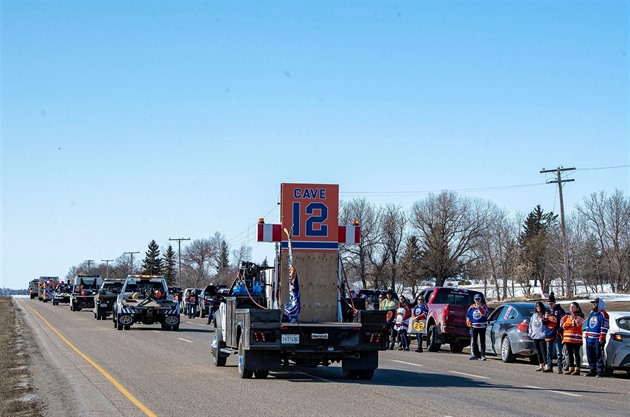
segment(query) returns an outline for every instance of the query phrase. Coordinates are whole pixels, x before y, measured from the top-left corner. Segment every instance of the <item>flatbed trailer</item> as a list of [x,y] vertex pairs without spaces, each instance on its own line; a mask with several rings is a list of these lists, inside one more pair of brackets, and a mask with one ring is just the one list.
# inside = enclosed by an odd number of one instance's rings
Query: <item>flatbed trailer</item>
[[[302,233],[298,251],[293,255],[290,234],[283,226],[285,221],[294,229],[305,231],[338,230],[337,219],[338,189],[334,186],[283,184],[282,190],[284,213],[289,213],[281,225],[265,225],[263,219],[259,224],[259,241],[279,242],[274,267],[264,267],[248,262],[242,263],[238,274],[214,317],[215,330],[211,344],[211,352],[215,366],[225,366],[229,356],[238,356],[238,371],[241,378],[266,378],[269,372],[307,366],[327,366],[340,362],[344,378],[370,380],[378,366],[378,352],[387,349],[386,311],[358,310],[350,322],[343,322],[342,303],[346,301],[342,289],[341,267],[339,257],[339,244],[354,242],[346,238],[346,230],[339,228],[342,233],[324,237],[329,240],[309,242],[307,233]],[[317,208],[312,217],[301,217],[302,224],[297,224],[290,216],[298,217],[300,203]],[[284,307],[298,299],[298,314],[289,316]],[[292,272],[284,273],[294,261],[298,276],[291,277]],[[278,229],[286,231],[287,240],[282,242]],[[299,204],[290,200],[299,195]],[[359,234],[354,225],[350,232]],[[306,290],[299,293],[299,284]],[[324,224],[327,218],[332,224]],[[321,239],[322,233],[314,233]],[[271,236],[269,241],[263,236]]]

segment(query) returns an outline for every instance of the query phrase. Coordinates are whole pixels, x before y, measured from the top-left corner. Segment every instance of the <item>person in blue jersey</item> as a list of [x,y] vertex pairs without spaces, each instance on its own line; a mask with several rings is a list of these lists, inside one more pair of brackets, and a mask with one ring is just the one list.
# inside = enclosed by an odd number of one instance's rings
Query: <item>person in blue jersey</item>
[[[412,309],[412,317],[418,321],[426,319],[428,312],[428,308],[424,299],[421,292],[416,296],[416,300]],[[422,348],[423,338],[423,333],[417,333],[417,338],[418,346],[415,352],[423,352],[423,346]]]
[[301,309],[300,292],[298,277],[297,272],[293,264],[289,264],[289,301],[285,304],[284,308],[283,321],[287,321],[290,323],[296,323]]
[[605,372],[604,357],[604,348],[609,327],[609,316],[605,309],[605,301],[599,297],[591,301],[593,305],[591,312],[586,320],[586,331],[585,329],[587,357],[589,365],[589,371],[585,376],[590,377],[594,376],[599,377],[603,377]]
[[485,355],[486,347],[485,337],[486,333],[488,312],[488,308],[483,302],[480,294],[475,294],[474,299],[474,303],[469,308],[467,312],[466,319],[467,324],[471,329],[471,353],[470,360],[480,360],[485,361],[486,359]]

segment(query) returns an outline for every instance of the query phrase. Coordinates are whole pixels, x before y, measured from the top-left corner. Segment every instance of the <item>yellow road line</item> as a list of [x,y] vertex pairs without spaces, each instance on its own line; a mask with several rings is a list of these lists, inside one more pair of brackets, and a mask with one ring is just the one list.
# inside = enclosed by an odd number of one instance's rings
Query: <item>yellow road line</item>
[[115,379],[99,365],[83,353],[68,340],[54,327],[38,312],[25,303],[24,304],[29,310],[35,314],[72,349],[104,376],[109,381],[128,399],[149,417],[156,417],[158,416],[142,403],[126,389]]

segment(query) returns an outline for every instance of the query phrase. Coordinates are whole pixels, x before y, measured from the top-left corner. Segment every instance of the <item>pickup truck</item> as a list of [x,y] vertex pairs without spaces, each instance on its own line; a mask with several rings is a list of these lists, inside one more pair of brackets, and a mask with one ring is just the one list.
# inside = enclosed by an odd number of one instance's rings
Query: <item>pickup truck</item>
[[152,324],[160,323],[163,330],[171,330],[178,331],[180,324],[180,314],[179,303],[173,300],[169,294],[166,282],[163,277],[140,275],[131,275],[126,278],[120,293],[117,297],[113,310],[113,317],[114,327],[120,330],[129,330],[134,323]]
[[[440,350],[442,344],[448,343],[452,352],[461,353],[464,348],[470,345],[470,330],[466,324],[466,314],[469,308],[474,302],[474,296],[480,293],[485,304],[485,298],[482,292],[454,287],[432,287],[424,289],[421,293],[427,305],[428,310],[425,329],[428,351],[435,352]],[[421,332],[417,337],[422,337]]]
[[105,279],[94,298],[94,316],[97,320],[106,319],[109,314],[113,312],[113,307],[116,301],[118,295],[121,291],[124,283],[123,279]]

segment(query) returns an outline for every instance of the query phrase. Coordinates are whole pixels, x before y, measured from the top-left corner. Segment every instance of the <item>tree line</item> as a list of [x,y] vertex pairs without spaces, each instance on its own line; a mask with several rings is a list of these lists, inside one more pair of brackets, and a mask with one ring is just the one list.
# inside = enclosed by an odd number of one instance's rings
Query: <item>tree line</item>
[[[363,288],[392,288],[400,292],[404,287],[415,293],[431,279],[439,286],[452,279],[467,280],[483,284],[486,293],[499,300],[515,296],[517,284],[528,296],[535,291],[565,295],[566,279],[562,237],[558,214],[547,212],[539,205],[526,215],[510,215],[490,201],[462,196],[446,190],[414,203],[408,211],[393,204],[378,207],[362,198],[340,203],[340,224],[350,224],[357,219],[361,227],[361,242],[356,245],[344,245],[341,251],[343,272],[350,282],[359,282]],[[618,189],[609,195],[604,192],[594,193],[585,198],[566,219],[566,241],[570,273],[574,294],[579,283],[591,291],[601,290],[607,284],[616,292],[630,292],[630,200]],[[151,241],[139,268],[128,254],[120,255],[110,267],[104,263],[91,267],[85,262],[69,269],[68,279],[80,273],[87,273],[123,277],[135,273],[163,275],[171,286],[202,287],[209,283],[230,284],[241,261],[251,258],[251,248],[244,246],[232,250],[222,234],[217,231],[213,236],[192,241],[181,250],[181,280],[177,280],[178,271],[177,254],[170,245],[162,252],[155,240]]]

